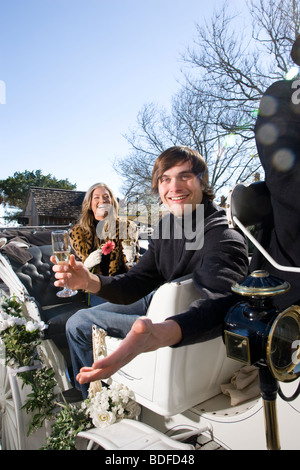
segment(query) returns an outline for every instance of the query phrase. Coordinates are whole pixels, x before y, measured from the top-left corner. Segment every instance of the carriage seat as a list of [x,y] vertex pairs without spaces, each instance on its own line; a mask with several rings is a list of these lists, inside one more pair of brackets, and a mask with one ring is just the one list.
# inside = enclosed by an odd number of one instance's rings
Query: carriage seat
[[249,185],[239,184],[230,191],[227,201],[226,206],[227,215],[229,226],[233,228],[238,227],[246,236],[255,249],[277,270],[287,272],[300,273],[300,267],[279,264],[267,251],[262,245],[260,240],[260,236],[256,236],[246,227],[255,226],[257,231],[261,228],[265,227],[269,227],[273,225],[273,212],[271,198],[269,191],[265,182],[261,181]]
[[235,227],[236,223],[235,222],[236,218],[242,222],[244,226],[248,227],[261,224],[263,221],[272,216],[272,208],[269,190],[266,185],[265,181],[259,181],[249,185],[241,184],[236,185],[229,193],[226,206],[228,222],[230,227]]

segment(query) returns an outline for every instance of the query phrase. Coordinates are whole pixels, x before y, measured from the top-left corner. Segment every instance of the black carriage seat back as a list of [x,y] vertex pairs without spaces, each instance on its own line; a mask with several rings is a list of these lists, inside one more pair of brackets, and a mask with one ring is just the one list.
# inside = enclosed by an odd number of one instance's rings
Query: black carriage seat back
[[238,184],[230,193],[227,205],[227,214],[230,226],[235,226],[235,217],[246,227],[257,225],[262,223],[263,221],[272,216],[272,208],[270,194],[265,182],[263,181],[258,181],[247,186],[243,184]]
[[254,225],[259,225],[263,222],[269,222],[273,219],[271,199],[269,191],[264,181],[263,181],[253,183],[248,186],[243,184],[239,184],[230,191],[226,206],[227,215],[229,227],[233,228],[238,227],[246,236],[255,247],[273,267],[281,271],[300,273],[300,267],[285,266],[280,264],[275,260],[270,255],[259,242],[250,232],[247,228]]
[[[50,260],[53,250],[51,245],[43,245],[41,246],[30,246],[27,251],[32,257],[26,262],[20,261],[9,255],[5,255],[7,256],[14,271],[29,293],[38,303],[40,307],[44,307],[58,304],[69,303],[71,299],[60,299],[55,295],[59,289],[54,286],[54,273],[52,269],[53,264]],[[83,296],[79,293],[74,300],[81,301]]]

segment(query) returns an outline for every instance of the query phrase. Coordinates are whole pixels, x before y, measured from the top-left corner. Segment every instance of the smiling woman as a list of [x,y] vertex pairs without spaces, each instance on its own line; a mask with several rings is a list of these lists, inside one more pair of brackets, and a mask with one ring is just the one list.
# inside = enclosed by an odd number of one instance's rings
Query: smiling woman
[[93,191],[91,208],[94,214],[95,220],[103,220],[108,214],[112,206],[112,199],[114,199],[108,189],[104,186],[99,186]]
[[[75,253],[88,269],[96,273],[112,276],[128,271],[128,260],[126,256],[122,242],[126,242],[135,248],[134,262],[138,262],[138,232],[136,224],[128,220],[120,220],[118,216],[118,203],[110,188],[105,183],[96,183],[90,187],[85,196],[82,206],[82,212],[78,224],[71,228],[69,233],[72,246]],[[100,297],[90,296],[91,305],[102,303],[103,301]],[[112,249],[108,252],[100,248],[106,243],[111,243]]]

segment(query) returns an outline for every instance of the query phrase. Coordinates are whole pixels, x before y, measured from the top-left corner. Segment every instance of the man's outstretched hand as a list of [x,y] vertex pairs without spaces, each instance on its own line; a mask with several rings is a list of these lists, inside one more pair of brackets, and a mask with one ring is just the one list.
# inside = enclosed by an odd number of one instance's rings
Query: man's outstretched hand
[[76,378],[79,383],[82,384],[94,381],[108,378],[133,359],[138,355],[144,352],[152,351],[164,346],[170,346],[177,343],[181,340],[181,330],[179,326],[175,321],[169,320],[155,324],[147,317],[140,317],[134,323],[130,331],[127,335],[120,343],[119,347],[110,355],[95,362],[92,367],[83,367],[80,371]]

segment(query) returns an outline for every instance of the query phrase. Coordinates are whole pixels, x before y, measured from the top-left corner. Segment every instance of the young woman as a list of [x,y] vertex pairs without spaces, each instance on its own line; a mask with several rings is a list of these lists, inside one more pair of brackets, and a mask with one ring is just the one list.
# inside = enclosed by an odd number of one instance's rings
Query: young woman
[[[95,273],[111,276],[126,272],[128,268],[127,264],[129,260],[126,258],[124,246],[129,247],[135,252],[134,261],[138,262],[138,229],[134,222],[127,220],[123,220],[118,217],[118,203],[109,187],[103,183],[96,183],[87,191],[82,205],[82,212],[78,224],[71,228],[69,232],[72,247],[76,255],[84,264],[89,270]],[[95,299],[99,300],[96,296],[90,296],[91,300],[90,305],[94,304]],[[104,300],[100,299],[100,304]]]

